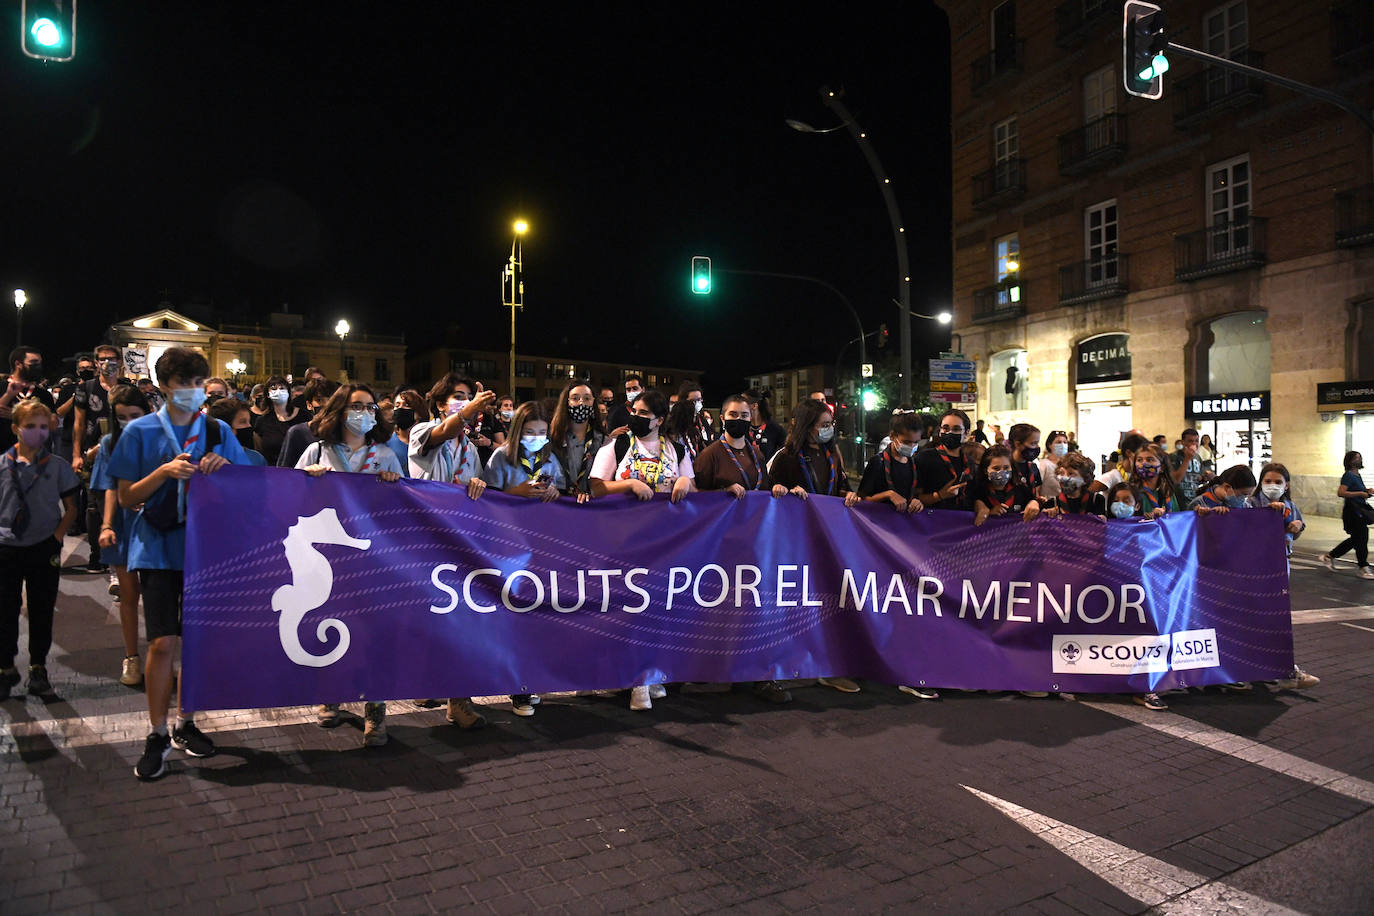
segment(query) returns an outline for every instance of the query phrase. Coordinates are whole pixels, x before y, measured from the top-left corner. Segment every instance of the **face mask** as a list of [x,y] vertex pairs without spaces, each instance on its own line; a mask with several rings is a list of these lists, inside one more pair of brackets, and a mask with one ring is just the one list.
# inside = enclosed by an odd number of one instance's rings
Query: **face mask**
[[632,404],[635,398],[636,398],[642,393],[642,389],[635,389],[633,390],[627,390],[626,397],[627,404]]
[[894,443],[895,449],[898,455],[908,458],[915,452],[917,446],[901,443]]
[[409,429],[414,425],[415,421],[414,409],[407,407],[396,407],[393,412],[393,420],[395,427],[402,429]]
[[25,363],[21,369],[19,375],[22,380],[33,383],[41,381],[44,375],[42,363],[30,364]]
[[84,381],[88,381],[95,378],[95,372],[91,369],[80,369],[78,372],[78,377]]
[[1073,495],[1077,493],[1082,485],[1082,480],[1075,476],[1058,476],[1056,478],[1063,492],[1069,495]]
[[26,427],[19,430],[20,438],[27,447],[37,449],[47,444],[49,437],[49,432],[46,428],[32,427]]
[[1028,462],[1036,460],[1040,453],[1040,448],[1037,446],[1031,447],[1027,446],[1022,448],[1021,452],[1022,456],[1022,460]]
[[963,437],[963,433],[951,432],[941,433],[939,440],[941,446],[947,450],[952,450],[958,448],[962,441]]
[[1055,443],[1052,447],[1052,453],[1057,457],[1062,457],[1068,453],[1068,444],[1060,442],[1062,443]]
[[723,428],[726,434],[732,438],[737,439],[743,438],[748,434],[750,427],[750,420],[746,419],[728,419],[723,422]]
[[693,401],[694,409],[695,413],[699,414],[703,409],[703,404],[701,400]]
[[1287,487],[1281,483],[1262,486],[1262,492],[1265,497],[1271,501],[1277,501],[1281,499]]
[[988,471],[988,479],[994,488],[1000,488],[1004,487],[1009,483],[1011,476],[1010,470],[1001,470],[997,471]]
[[592,417],[593,411],[593,406],[588,404],[576,404],[569,406],[569,417],[573,423],[578,424],[588,423]]
[[364,435],[376,426],[376,417],[367,411],[361,412],[347,411],[345,417],[345,425],[352,432],[358,435]]
[[235,430],[235,437],[244,449],[254,449],[253,430],[250,428],[241,428]]
[[652,430],[650,428],[651,418],[633,415],[629,417],[628,425],[631,433],[637,438],[643,438],[648,436]]
[[191,412],[198,411],[205,402],[206,396],[204,387],[195,387],[191,388],[176,388],[170,390],[170,402],[180,410]]
[[120,360],[102,360],[99,364],[102,374],[109,376],[113,376],[119,371],[120,365]]
[[1151,480],[1158,476],[1159,471],[1159,467],[1155,466],[1146,465],[1137,467],[1137,475],[1143,480]]
[[1246,508],[1246,498],[1236,495],[1232,495],[1224,500],[1226,506],[1230,508]]
[[502,419],[508,422],[513,418],[514,412],[513,410],[504,410],[504,409],[500,411],[500,415]]
[[276,405],[285,405],[289,399],[289,391],[285,389],[273,389],[268,394],[268,398]]
[[536,454],[546,446],[548,442],[547,436],[537,435],[522,436],[522,445],[526,452],[532,456]]
[[468,403],[468,399],[452,399],[449,403],[446,409],[449,415],[455,414],[464,409]]
[[829,427],[825,427],[817,429],[817,437],[819,442],[823,444],[831,442],[834,438],[835,430],[833,426]]
[[1131,517],[1135,514],[1135,506],[1118,501],[1111,504],[1110,510],[1112,515],[1118,519],[1123,519]]

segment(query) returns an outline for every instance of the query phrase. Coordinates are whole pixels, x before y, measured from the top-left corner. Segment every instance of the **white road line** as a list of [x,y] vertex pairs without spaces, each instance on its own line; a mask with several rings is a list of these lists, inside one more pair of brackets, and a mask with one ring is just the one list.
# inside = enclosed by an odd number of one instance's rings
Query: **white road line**
[[1293,625],[1318,623],[1358,619],[1374,619],[1374,607],[1368,606],[1349,606],[1343,607],[1309,609],[1293,611],[1291,615]]
[[1282,914],[1286,916],[1297,912],[1237,889],[1215,884],[1205,877],[1178,867],[1125,846],[968,786],[962,787],[1006,815],[1035,836],[1066,855],[1121,891],[1149,906],[1159,907],[1161,912],[1178,914],[1193,913]]
[[1209,749],[1326,789],[1367,804],[1374,805],[1374,783],[1298,757],[1253,740],[1226,732],[1183,717],[1153,712],[1132,705],[1080,700],[1080,706],[1088,706]]
[[1368,632],[1374,633],[1374,628],[1366,627],[1346,622],[1339,622],[1340,625]]

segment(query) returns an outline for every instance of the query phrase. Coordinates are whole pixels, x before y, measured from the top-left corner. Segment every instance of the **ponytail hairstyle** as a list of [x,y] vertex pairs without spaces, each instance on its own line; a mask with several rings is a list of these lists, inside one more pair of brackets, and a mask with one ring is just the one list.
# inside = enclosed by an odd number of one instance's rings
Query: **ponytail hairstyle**
[[1209,489],[1214,488],[1219,485],[1228,485],[1232,490],[1245,489],[1254,489],[1257,485],[1255,475],[1249,466],[1244,464],[1237,464],[1227,469],[1209,482]]
[[1012,450],[1014,450],[1024,445],[1028,440],[1032,434],[1040,432],[1039,428],[1029,423],[1017,423],[1010,427],[1007,434],[1007,443]]

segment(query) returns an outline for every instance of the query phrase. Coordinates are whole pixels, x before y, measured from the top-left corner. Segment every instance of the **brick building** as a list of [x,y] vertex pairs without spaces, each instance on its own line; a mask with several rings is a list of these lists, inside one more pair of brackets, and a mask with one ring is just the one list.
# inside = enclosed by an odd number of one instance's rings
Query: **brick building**
[[[1176,438],[1184,426],[1196,426],[1218,442],[1218,466],[1276,458],[1294,473],[1294,495],[1308,510],[1333,515],[1341,455],[1348,447],[1374,451],[1374,416],[1317,408],[1317,386],[1339,380],[1374,379],[1374,138],[1358,120],[1338,108],[1263,82],[1174,57],[1159,102],[1130,97],[1122,89],[1121,0],[936,0],[949,16],[952,54],[953,252],[955,335],[981,372],[978,415],[1001,426],[1027,418],[1042,428],[1072,428],[1095,461],[1111,450],[1120,431],[1132,428]],[[1165,0],[1171,40],[1341,93],[1368,109],[1374,100],[1374,5],[1365,0]]]
[[[589,381],[594,388],[610,386],[619,397],[623,397],[623,378],[632,373],[641,376],[646,387],[672,395],[684,383],[700,384],[701,370],[648,365],[641,363],[617,363],[517,353],[515,363],[516,385],[515,398],[517,402],[535,398],[556,397],[568,381],[577,379]],[[407,379],[422,390],[451,370],[473,378],[505,395],[509,373],[509,351],[485,351],[454,347],[436,347],[414,354],[407,362]]]

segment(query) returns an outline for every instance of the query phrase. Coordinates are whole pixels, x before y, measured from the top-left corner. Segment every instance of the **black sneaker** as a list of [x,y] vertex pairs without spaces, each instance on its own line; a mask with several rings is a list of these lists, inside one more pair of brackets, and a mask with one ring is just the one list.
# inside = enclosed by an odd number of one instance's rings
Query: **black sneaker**
[[214,756],[217,752],[215,745],[193,722],[187,722],[185,725],[173,728],[171,732],[171,742],[173,746],[192,757],[203,758]]
[[753,692],[756,697],[767,702],[778,704],[784,704],[793,700],[790,692],[780,686],[775,680],[756,682],[753,688]]
[[150,781],[161,777],[165,772],[165,760],[171,750],[171,739],[169,735],[154,732],[149,734],[145,742],[145,749],[134,769],[136,777],[141,780]]
[[78,568],[83,572],[89,574],[103,574],[108,573],[109,569],[108,565],[97,562],[92,563],[88,563]]
[[13,687],[20,683],[21,678],[16,668],[10,667],[11,668],[0,669],[0,700],[9,698]]
[[30,665],[26,691],[31,696],[46,696],[52,694],[52,688],[44,665]]

